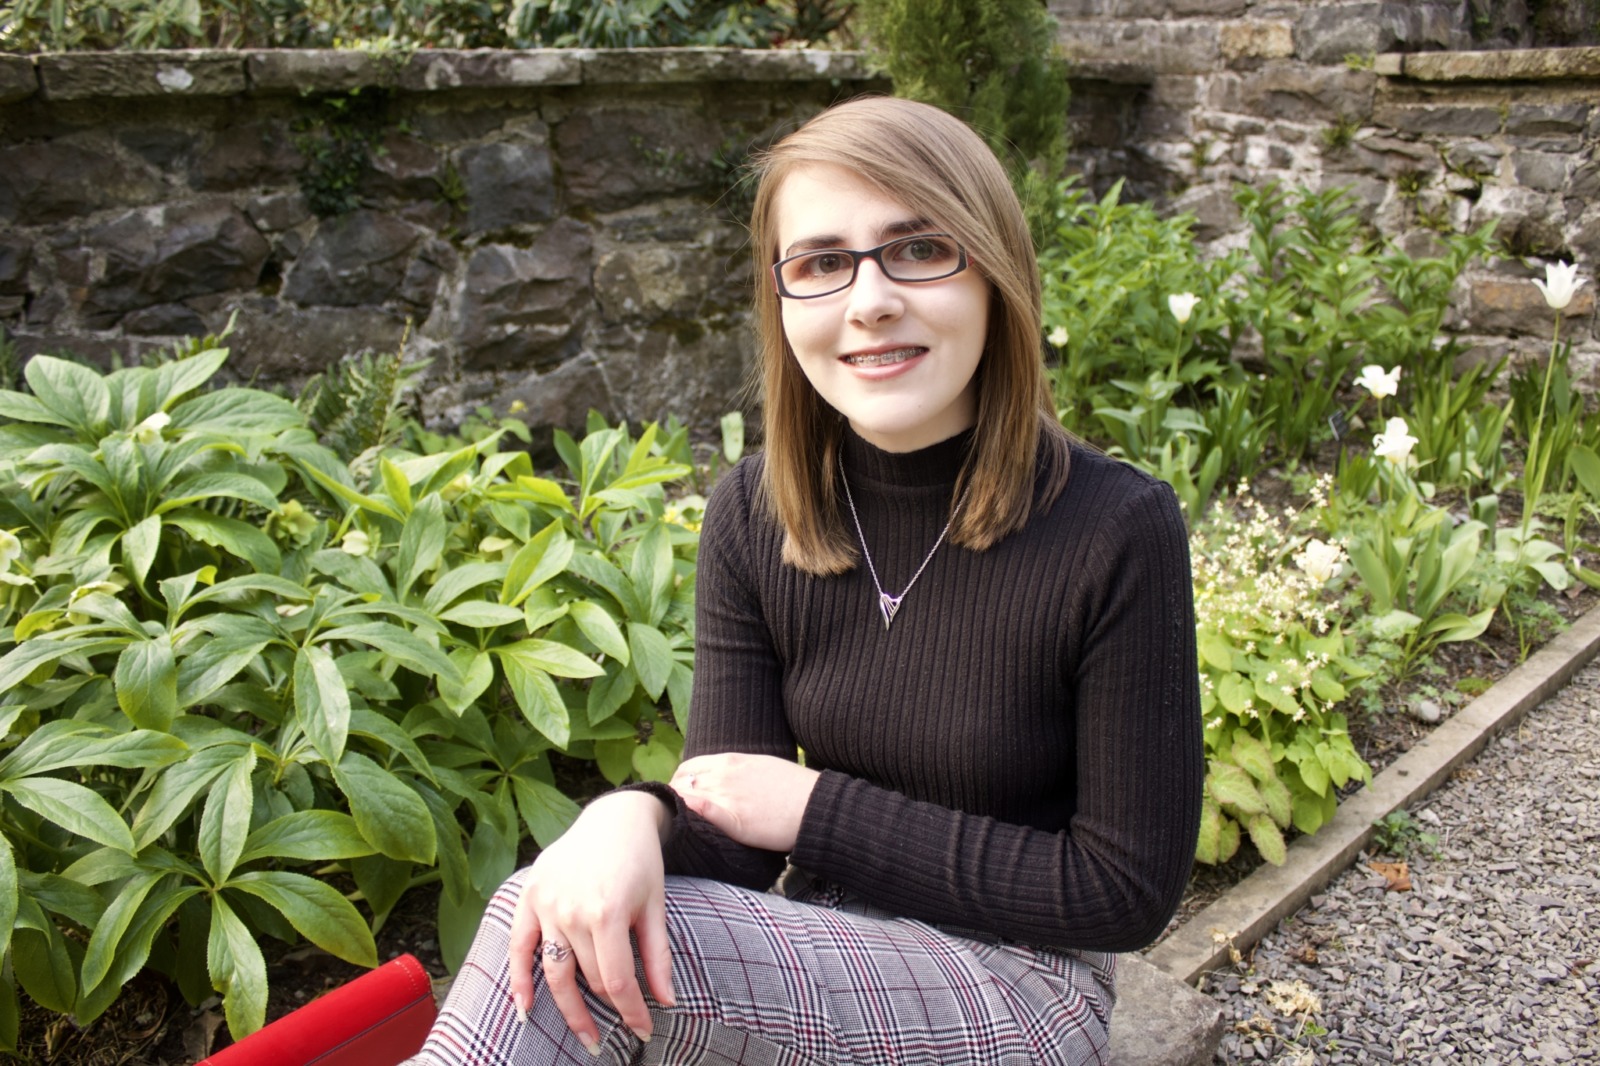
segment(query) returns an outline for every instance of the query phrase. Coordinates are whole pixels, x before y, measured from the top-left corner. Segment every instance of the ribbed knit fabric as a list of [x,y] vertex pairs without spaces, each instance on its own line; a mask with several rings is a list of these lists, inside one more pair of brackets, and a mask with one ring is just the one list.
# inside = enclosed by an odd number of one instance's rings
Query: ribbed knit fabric
[[[789,861],[881,907],[912,918],[977,929],[1035,945],[1117,951],[1137,949],[1158,935],[1178,904],[1190,871],[1199,818],[1203,768],[1191,580],[1184,522],[1170,488],[1126,465],[1075,445],[1066,489],[1054,505],[985,553],[946,544],[934,556],[886,631],[866,565],[839,577],[815,578],[780,563],[782,531],[755,503],[761,458],[747,458],[719,483],[705,518],[698,566],[696,675],[686,755],[739,751],[795,758],[797,745],[821,774]],[[847,433],[844,460],[868,547],[886,592],[901,593],[945,525],[970,432],[916,453],[891,455]],[[770,884],[786,857],[736,845],[678,802],[666,851],[668,870],[758,887]],[[649,789],[672,804],[676,795],[660,786]]]

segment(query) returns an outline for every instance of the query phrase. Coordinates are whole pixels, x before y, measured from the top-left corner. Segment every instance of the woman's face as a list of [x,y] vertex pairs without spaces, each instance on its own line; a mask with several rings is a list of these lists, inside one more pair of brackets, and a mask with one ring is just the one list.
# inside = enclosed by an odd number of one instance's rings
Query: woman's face
[[[783,331],[806,378],[828,404],[841,413],[860,436],[888,452],[907,452],[935,444],[974,425],[977,412],[975,372],[982,356],[988,327],[989,284],[974,266],[938,281],[912,282],[891,281],[874,260],[862,259],[852,286],[821,298],[780,300]],[[902,236],[942,232],[938,219],[926,219],[867,184],[853,172],[830,164],[807,164],[784,177],[774,202],[780,258],[822,248],[871,249]]]

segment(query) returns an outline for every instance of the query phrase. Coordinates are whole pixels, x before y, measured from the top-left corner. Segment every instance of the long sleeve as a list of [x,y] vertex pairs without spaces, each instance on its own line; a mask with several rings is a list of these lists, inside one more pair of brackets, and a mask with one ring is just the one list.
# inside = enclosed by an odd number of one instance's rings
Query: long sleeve
[[1050,831],[950,809],[837,773],[825,774],[808,806],[793,861],[908,917],[987,930],[1030,943],[1126,951],[1153,941],[1170,917],[1186,885],[1198,826],[1202,765],[1191,585],[1184,523],[1169,489],[1153,483],[1104,516],[1084,560],[1086,573],[1102,576],[1076,600],[1082,643],[1069,662],[1076,702],[1075,810],[1066,829]]

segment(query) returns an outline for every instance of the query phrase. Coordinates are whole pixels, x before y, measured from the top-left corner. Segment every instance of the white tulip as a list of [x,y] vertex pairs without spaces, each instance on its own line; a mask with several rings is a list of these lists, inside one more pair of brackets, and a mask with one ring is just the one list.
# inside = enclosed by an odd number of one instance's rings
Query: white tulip
[[1409,434],[1407,422],[1401,417],[1392,417],[1387,420],[1385,430],[1374,436],[1374,453],[1396,464],[1404,464],[1414,446],[1417,442],[1417,438]]
[[1295,565],[1320,586],[1325,584],[1335,576],[1345,556],[1343,548],[1336,544],[1330,544],[1318,539],[1313,539],[1306,544],[1303,551],[1295,556]]
[[1168,307],[1180,325],[1188,322],[1196,306],[1200,303],[1200,298],[1192,293],[1185,292],[1168,295]]
[[1534,284],[1538,286],[1550,308],[1557,311],[1565,310],[1575,294],[1585,281],[1577,277],[1577,269],[1574,264],[1564,263],[1546,264],[1546,281],[1534,280]]
[[1355,383],[1366,389],[1376,398],[1393,397],[1397,392],[1401,368],[1397,366],[1386,372],[1379,365],[1368,365],[1363,367]]

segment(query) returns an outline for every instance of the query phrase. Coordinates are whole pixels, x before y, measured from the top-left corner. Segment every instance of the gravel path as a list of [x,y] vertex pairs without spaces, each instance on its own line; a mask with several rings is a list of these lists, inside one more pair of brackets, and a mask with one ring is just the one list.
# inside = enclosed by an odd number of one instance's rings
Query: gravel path
[[1200,987],[1220,1002],[1229,1026],[1217,1062],[1330,1063],[1600,1063],[1600,667],[1593,664],[1412,811],[1416,829],[1438,836],[1430,854],[1413,846],[1409,856],[1410,891],[1389,890],[1389,879],[1369,867],[1366,854],[1301,911],[1285,921],[1233,970],[1210,975]]

